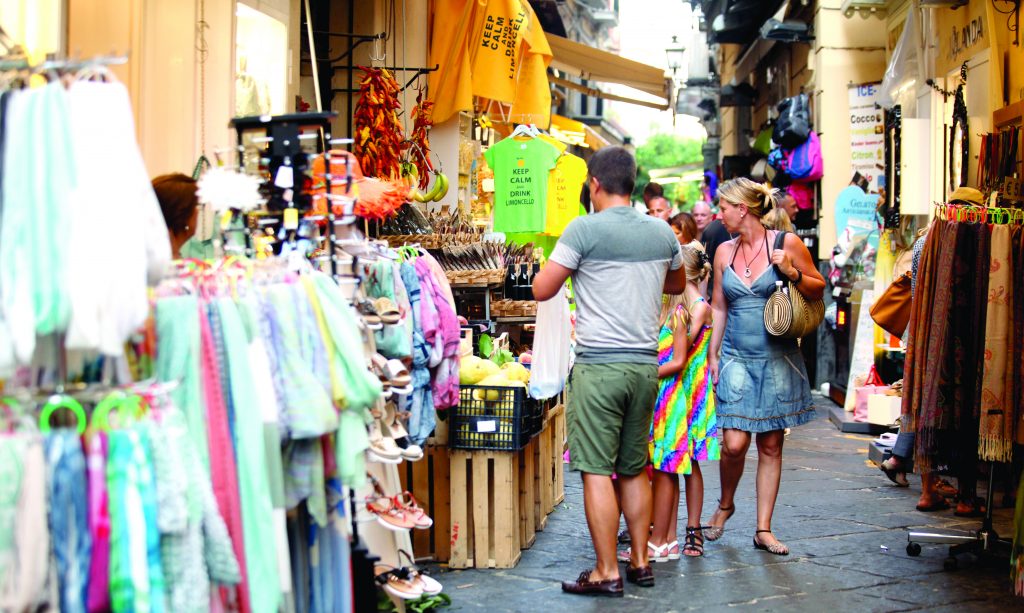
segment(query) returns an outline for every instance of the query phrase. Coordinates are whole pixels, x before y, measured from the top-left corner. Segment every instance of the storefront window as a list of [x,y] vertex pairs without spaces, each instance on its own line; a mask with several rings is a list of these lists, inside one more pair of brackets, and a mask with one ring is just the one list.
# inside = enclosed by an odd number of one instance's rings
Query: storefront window
[[286,109],[287,59],[287,27],[283,22],[240,2],[237,7],[235,105],[235,116],[248,116],[284,113]]

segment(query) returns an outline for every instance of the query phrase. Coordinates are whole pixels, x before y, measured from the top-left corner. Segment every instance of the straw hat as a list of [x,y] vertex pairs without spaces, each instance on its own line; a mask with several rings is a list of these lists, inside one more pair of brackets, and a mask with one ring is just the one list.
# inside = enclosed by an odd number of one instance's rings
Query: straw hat
[[950,203],[955,201],[965,202],[971,205],[978,206],[984,206],[984,198],[982,193],[978,190],[974,188],[963,186],[965,187],[959,187],[951,193],[948,199]]

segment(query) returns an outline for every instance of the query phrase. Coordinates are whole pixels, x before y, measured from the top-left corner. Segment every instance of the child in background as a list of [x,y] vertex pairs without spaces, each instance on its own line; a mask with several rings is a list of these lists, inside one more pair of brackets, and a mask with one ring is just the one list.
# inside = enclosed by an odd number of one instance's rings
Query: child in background
[[680,492],[679,475],[684,475],[688,518],[682,553],[693,558],[703,555],[704,538],[700,529],[704,487],[699,462],[718,460],[720,456],[714,394],[708,361],[712,324],[711,308],[700,292],[699,285],[709,274],[711,265],[703,251],[684,246],[682,252],[688,285],[682,295],[668,297],[662,311],[659,344],[659,392],[650,435],[650,458],[654,469],[653,530],[649,543],[651,561],[665,561],[679,558],[680,549],[676,536]]

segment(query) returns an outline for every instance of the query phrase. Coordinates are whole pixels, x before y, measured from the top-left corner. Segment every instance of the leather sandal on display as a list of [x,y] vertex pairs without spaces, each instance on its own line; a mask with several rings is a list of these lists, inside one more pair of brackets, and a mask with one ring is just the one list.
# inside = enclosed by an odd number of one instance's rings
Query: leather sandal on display
[[723,525],[721,527],[715,526],[709,526],[703,530],[704,536],[708,541],[715,541],[719,539],[723,536],[725,527],[724,522],[728,521],[733,515],[735,512],[735,504],[728,508],[721,507],[721,502],[719,499],[718,507],[718,511],[728,514],[723,521]]
[[414,600],[424,595],[423,587],[411,577],[409,572],[405,569],[396,569],[389,566],[379,564],[374,566],[375,580],[388,594],[404,600]]
[[410,441],[408,433],[402,422],[402,414],[398,411],[393,403],[387,403],[383,421],[384,428],[394,440],[401,453],[402,458],[408,461],[418,461],[424,457],[424,450],[418,445],[414,444]]
[[412,393],[413,389],[411,376],[408,370],[400,360],[394,359],[389,360],[378,353],[373,353],[370,357],[373,371],[386,387],[390,388],[390,392],[402,395],[408,395]]
[[755,531],[755,534],[753,538],[753,544],[756,549],[780,556],[786,556],[790,554],[788,547],[781,542],[777,541],[768,545],[764,545],[758,541],[757,534],[764,533],[772,533],[772,530],[768,529],[760,529]]
[[366,509],[375,516],[379,524],[392,531],[407,531],[417,526],[414,518],[395,502],[394,498],[387,495],[379,481],[371,475],[367,474],[368,479],[373,487],[374,493],[366,497]]
[[413,581],[419,584],[423,591],[423,596],[435,596],[439,594],[443,591],[443,585],[435,579],[427,574],[418,567],[410,554],[404,550],[399,550],[400,561],[403,556],[409,563],[402,569],[408,571]]
[[367,451],[368,459],[387,464],[400,464],[403,460],[401,451],[393,439],[389,437],[385,437],[382,433],[379,422],[376,419],[371,421],[369,428],[369,447]]
[[401,314],[398,308],[390,298],[384,297],[376,298],[374,305],[381,320],[385,325],[393,325],[398,324],[401,320]]
[[622,578],[620,577],[613,579],[601,581],[591,581],[590,576],[593,570],[587,570],[580,573],[579,577],[574,581],[563,581],[561,585],[563,592],[580,595],[586,595],[610,597],[620,597],[624,596],[624,590]]
[[383,323],[372,302],[366,299],[356,302],[356,308],[367,328],[374,331],[383,329]]
[[412,493],[408,491],[405,491],[393,498],[395,505],[404,511],[407,516],[415,522],[415,528],[420,529],[428,529],[433,526],[433,521],[419,505]]
[[407,436],[394,439],[401,452],[402,457],[407,461],[413,462],[421,460],[425,456],[423,449],[418,445],[411,443]]

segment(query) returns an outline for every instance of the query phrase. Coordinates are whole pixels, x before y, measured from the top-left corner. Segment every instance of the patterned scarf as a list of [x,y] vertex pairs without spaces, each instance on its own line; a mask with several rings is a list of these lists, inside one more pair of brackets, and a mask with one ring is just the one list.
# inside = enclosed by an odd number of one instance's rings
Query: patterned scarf
[[933,468],[941,429],[947,426],[938,401],[940,372],[944,365],[950,326],[948,315],[952,299],[953,257],[956,250],[957,228],[955,223],[935,220],[923,252],[915,303],[916,318],[914,335],[916,348],[911,369],[914,374],[910,391],[912,414],[916,416],[915,424],[917,433],[915,455],[915,463],[923,470]]
[[1010,461],[1012,457],[1013,429],[1014,368],[1010,366],[1010,350],[1013,346],[1013,291],[1010,228],[1004,225],[995,225],[992,229],[988,297],[985,332],[985,352],[979,440],[979,458],[986,461]]

